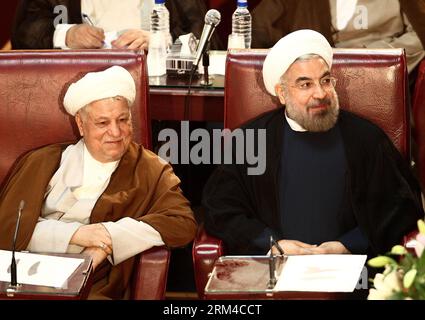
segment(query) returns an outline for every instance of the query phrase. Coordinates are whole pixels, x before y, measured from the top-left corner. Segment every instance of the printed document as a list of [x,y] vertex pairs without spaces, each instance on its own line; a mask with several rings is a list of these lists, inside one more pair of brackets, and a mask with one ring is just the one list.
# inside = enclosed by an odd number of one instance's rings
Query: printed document
[[[67,280],[84,260],[84,259],[36,254],[31,253],[15,252],[15,259],[17,267],[17,280],[18,284],[26,284],[61,288],[66,285]],[[0,281],[6,282],[10,282],[11,279],[10,268],[12,253],[11,251],[0,250]]]
[[353,292],[359,281],[366,259],[367,255],[349,255],[345,254],[339,255],[328,254],[326,255],[299,255],[289,256],[283,267],[282,271],[275,286],[274,291],[296,291],[319,292]]

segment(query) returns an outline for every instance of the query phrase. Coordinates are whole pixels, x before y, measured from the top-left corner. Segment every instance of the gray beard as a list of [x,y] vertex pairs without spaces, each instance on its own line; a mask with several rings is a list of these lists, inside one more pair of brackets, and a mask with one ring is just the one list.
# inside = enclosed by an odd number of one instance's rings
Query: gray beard
[[304,114],[300,112],[294,107],[292,105],[291,101],[286,100],[286,107],[287,113],[290,118],[296,122],[306,130],[310,132],[325,132],[329,130],[334,127],[338,119],[339,113],[339,102],[336,96],[335,99],[331,101],[330,107],[326,110],[309,117]]

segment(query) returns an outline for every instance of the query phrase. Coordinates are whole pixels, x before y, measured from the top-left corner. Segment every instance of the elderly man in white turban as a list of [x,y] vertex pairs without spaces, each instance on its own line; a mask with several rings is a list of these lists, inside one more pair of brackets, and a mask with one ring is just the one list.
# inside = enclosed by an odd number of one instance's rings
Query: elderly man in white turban
[[263,64],[263,81],[268,92],[279,99],[283,107],[265,114],[245,125],[242,129],[267,129],[266,150],[266,171],[262,176],[245,175],[247,165],[223,165],[214,172],[204,190],[205,224],[207,232],[224,240],[230,254],[265,254],[270,248],[270,236],[274,237],[283,251],[288,254],[370,254],[384,253],[394,245],[400,243],[404,235],[415,229],[417,219],[423,216],[419,187],[409,168],[384,132],[373,124],[339,108],[338,98],[335,90],[336,80],[332,75],[332,48],[323,35],[311,30],[301,30],[290,34],[278,41],[268,54]]
[[[64,105],[67,112],[74,116],[82,138],[76,144],[58,144],[41,148],[27,154],[16,166],[0,196],[0,219],[4,226],[16,222],[8,205],[21,196],[22,190],[45,195],[27,202],[26,214],[22,216],[21,228],[27,250],[32,252],[73,253],[82,252],[91,256],[95,270],[95,282],[89,296],[93,298],[121,298],[125,296],[134,263],[134,256],[154,246],[166,245],[170,247],[184,246],[194,238],[196,225],[190,205],[179,187],[180,181],[174,174],[170,165],[151,152],[132,141],[131,107],[136,97],[135,83],[130,73],[122,67],[114,66],[103,71],[89,73],[69,87],[64,98]],[[9,239],[7,230],[3,230],[1,238]],[[33,178],[36,171],[38,179]]]

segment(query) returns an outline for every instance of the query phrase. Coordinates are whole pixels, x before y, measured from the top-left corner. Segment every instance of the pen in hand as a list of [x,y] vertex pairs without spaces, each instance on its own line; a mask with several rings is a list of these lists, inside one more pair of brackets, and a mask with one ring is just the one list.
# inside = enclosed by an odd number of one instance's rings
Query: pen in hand
[[270,236],[270,240],[272,244],[276,247],[280,254],[280,255],[284,255],[285,254],[283,249],[279,244],[273,237],[274,236]]
[[95,26],[94,24],[88,15],[84,13],[82,13],[82,18],[83,22],[90,25],[91,26]]
[[[95,25],[88,15],[84,13],[81,14],[83,23],[87,24],[93,27],[95,27]],[[105,45],[105,41],[102,41],[102,44]]]

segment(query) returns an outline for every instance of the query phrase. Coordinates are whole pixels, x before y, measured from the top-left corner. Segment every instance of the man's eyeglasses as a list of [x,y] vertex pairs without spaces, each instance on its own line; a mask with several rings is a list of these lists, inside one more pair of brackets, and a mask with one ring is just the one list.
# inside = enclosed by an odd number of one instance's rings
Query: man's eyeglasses
[[[296,84],[290,86],[304,92],[309,92],[315,89],[316,85],[317,85],[315,81],[311,80],[304,80],[300,81]],[[336,78],[329,76],[327,76],[319,80],[319,84],[322,89],[325,90],[330,90],[334,88],[336,86],[337,80]]]

